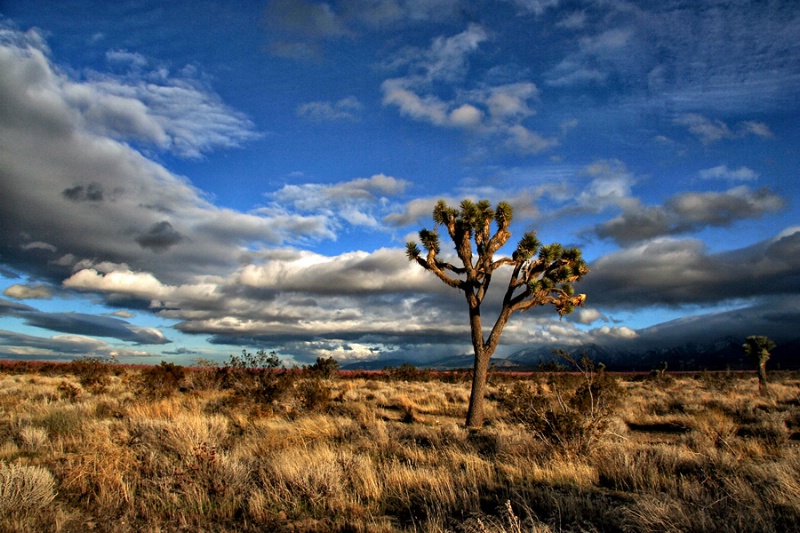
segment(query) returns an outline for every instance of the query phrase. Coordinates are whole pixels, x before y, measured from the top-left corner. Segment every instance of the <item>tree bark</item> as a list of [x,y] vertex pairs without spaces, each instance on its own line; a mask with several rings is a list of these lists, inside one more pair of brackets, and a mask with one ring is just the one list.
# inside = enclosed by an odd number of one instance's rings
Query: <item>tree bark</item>
[[480,354],[475,353],[474,370],[466,424],[467,429],[479,429],[483,427],[484,419],[485,391],[491,354],[481,350]]
[[758,364],[758,372],[759,390],[762,395],[768,395],[767,380],[766,369],[766,365],[767,361],[762,358]]
[[486,351],[483,336],[480,306],[481,302],[471,290],[466,290],[465,294],[468,305],[472,344],[474,352],[474,361],[471,391],[466,422],[466,427],[472,429],[481,429],[484,419],[484,401],[489,362],[491,351]]

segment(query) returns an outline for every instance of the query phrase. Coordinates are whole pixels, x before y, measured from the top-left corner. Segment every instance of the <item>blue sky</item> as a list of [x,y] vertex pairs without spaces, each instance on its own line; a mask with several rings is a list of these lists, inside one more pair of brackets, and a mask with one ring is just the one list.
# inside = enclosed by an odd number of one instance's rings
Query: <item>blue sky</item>
[[5,0],[0,12],[0,357],[46,359],[112,355],[129,362],[220,360],[244,348],[273,350],[299,364],[330,355],[343,362],[404,356],[420,360],[470,352],[464,298],[404,258],[404,243],[430,222],[437,198],[507,200],[515,207],[515,236],[535,227],[541,240],[581,247],[592,271],[576,288],[588,295],[586,307],[560,321],[551,309],[514,316],[505,331],[501,355],[530,345],[567,346],[596,343],[624,348],[757,334],[792,340],[800,317],[800,163],[800,9],[791,1],[616,1],[513,0],[490,2],[426,0],[117,2]]

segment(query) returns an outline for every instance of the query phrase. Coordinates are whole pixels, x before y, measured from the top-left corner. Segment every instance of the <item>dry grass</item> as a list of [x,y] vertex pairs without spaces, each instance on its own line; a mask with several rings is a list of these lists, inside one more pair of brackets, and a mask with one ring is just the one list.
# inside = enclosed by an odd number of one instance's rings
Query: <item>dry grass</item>
[[[463,429],[468,383],[384,381],[362,377],[313,383],[330,389],[330,402],[323,408],[305,409],[303,376],[296,376],[287,396],[269,406],[255,404],[234,390],[220,388],[213,376],[187,377],[183,389],[142,395],[141,370],[120,368],[105,374],[101,388],[65,367],[62,374],[0,373],[0,531],[111,531],[115,533],[182,531],[314,531],[503,533],[573,531],[788,531],[800,528],[800,381],[787,373],[773,383],[770,398],[758,396],[755,376],[681,376],[662,382],[624,379],[625,398],[606,418],[588,453],[575,454],[536,434],[534,426],[517,423],[503,408],[508,383],[490,389],[489,424],[477,434]],[[567,386],[537,376],[539,395],[566,394]]]

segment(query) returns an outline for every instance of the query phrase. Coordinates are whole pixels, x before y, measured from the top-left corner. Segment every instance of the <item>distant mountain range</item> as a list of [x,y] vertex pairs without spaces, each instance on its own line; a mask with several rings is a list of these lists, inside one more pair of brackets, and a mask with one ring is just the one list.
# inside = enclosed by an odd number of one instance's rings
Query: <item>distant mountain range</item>
[[[704,343],[690,342],[670,347],[645,349],[638,351],[628,351],[595,345],[584,346],[565,350],[573,357],[577,359],[584,353],[594,361],[604,363],[609,370],[618,371],[648,371],[658,367],[666,361],[669,369],[677,371],[722,370],[749,370],[754,368],[752,362],[745,357],[742,346],[743,339],[724,337]],[[787,343],[779,344],[772,352],[772,356],[767,366],[771,369],[800,369],[800,338]],[[516,352],[507,358],[519,367],[534,368],[543,363],[559,361],[550,348],[535,348]]]
[[[503,359],[492,359],[496,367],[506,369],[529,370],[550,362],[561,362],[552,349],[562,349],[578,359],[584,351],[593,361],[604,363],[609,370],[646,372],[660,366],[663,361],[668,362],[668,370],[678,371],[725,370],[749,370],[755,367],[744,355],[742,346],[747,335],[766,335],[778,343],[768,364],[768,369],[800,369],[800,304],[791,298],[784,301],[763,303],[744,309],[737,309],[680,318],[637,330],[632,338],[609,340],[607,344],[588,344],[581,346],[540,345],[524,348]],[[410,363],[421,368],[443,369],[472,368],[473,354],[463,354],[422,363],[411,357],[355,363],[341,366],[345,369],[361,369],[378,370]]]
[[[663,348],[642,348],[638,350],[629,350],[593,344],[579,347],[560,347],[577,360],[584,353],[596,363],[602,362],[608,370],[646,372],[660,366],[662,362],[667,362],[669,370],[678,371],[723,370],[754,370],[753,363],[746,358],[742,349],[743,339],[731,337],[722,337],[703,343],[694,341]],[[473,363],[473,355],[459,355],[432,361],[423,364],[400,358],[352,363],[341,367],[345,370],[378,370],[388,367],[396,367],[408,362],[420,368],[440,370],[471,368]],[[496,368],[506,370],[533,370],[542,365],[554,362],[566,363],[552,352],[557,348],[540,346],[517,351],[506,358],[493,358],[492,363]],[[800,369],[800,337],[791,341],[779,343],[772,353],[767,369]]]

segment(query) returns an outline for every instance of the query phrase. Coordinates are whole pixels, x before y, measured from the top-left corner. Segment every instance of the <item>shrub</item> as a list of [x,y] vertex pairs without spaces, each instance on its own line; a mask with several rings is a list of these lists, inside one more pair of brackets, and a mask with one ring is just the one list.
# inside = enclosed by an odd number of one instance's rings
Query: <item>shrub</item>
[[537,438],[569,454],[573,453],[582,454],[589,452],[593,444],[606,428],[610,416],[621,400],[623,391],[616,378],[606,373],[603,365],[597,365],[584,354],[579,362],[564,352],[559,351],[558,354],[578,370],[578,375],[552,374],[548,380],[549,394],[538,382],[534,387],[521,381],[514,384],[510,391],[505,390],[501,393],[500,404],[512,420],[523,424],[535,433]]
[[109,379],[112,369],[109,362],[97,358],[83,357],[69,362],[70,370],[78,379],[81,385],[87,390],[95,394],[99,394],[105,392],[109,383]]
[[658,368],[651,369],[650,373],[647,379],[651,382],[655,383],[662,386],[668,386],[675,382],[672,376],[665,374],[669,364],[665,361],[663,361]]
[[719,392],[731,392],[735,387],[737,380],[737,375],[728,368],[725,372],[712,372],[704,371],[700,376],[700,380],[710,389]]
[[184,367],[170,363],[162,361],[159,365],[150,367],[142,370],[141,375],[140,389],[145,393],[156,398],[162,398],[171,396],[178,391],[184,382],[186,374]]
[[66,436],[77,433],[84,423],[84,419],[79,411],[73,406],[49,410],[41,421],[42,427],[53,437],[59,437]]
[[428,370],[421,370],[412,364],[410,363],[404,363],[396,367],[388,367],[384,368],[384,373],[388,376],[390,380],[397,381],[429,381],[432,377],[432,373]]
[[25,450],[31,452],[35,453],[43,450],[49,442],[48,434],[46,430],[40,427],[32,426],[26,426],[19,431],[19,436]]
[[0,516],[8,516],[12,515],[24,517],[43,509],[47,507],[55,498],[55,482],[53,476],[47,469],[37,466],[24,466],[12,463],[13,464],[0,463]]
[[297,388],[297,392],[301,403],[304,409],[309,410],[324,410],[330,405],[332,391],[331,387],[319,378],[313,378],[302,381]]
[[251,399],[263,404],[271,404],[279,399],[293,386],[294,374],[284,368],[280,359],[274,351],[267,353],[263,349],[253,354],[243,350],[240,356],[231,355],[229,360],[218,372],[222,386],[232,390],[238,395]]
[[313,377],[324,379],[331,379],[337,376],[339,369],[339,363],[331,357],[326,358],[318,357],[315,364],[304,367],[304,371]]
[[82,393],[82,389],[74,384],[67,381],[63,381],[58,385],[57,390],[59,394],[62,399],[66,399],[73,402],[79,398]]

